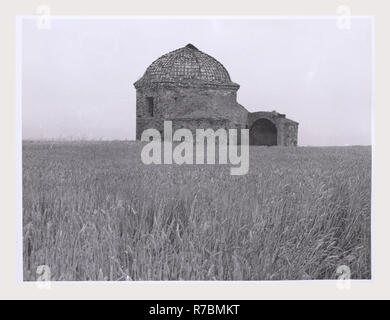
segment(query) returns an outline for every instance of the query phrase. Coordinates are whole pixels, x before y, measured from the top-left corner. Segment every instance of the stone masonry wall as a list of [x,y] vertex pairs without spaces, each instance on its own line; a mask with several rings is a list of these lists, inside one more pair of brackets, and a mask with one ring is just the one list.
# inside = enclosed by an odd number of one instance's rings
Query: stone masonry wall
[[[284,146],[297,146],[298,123],[288,119],[284,115],[274,111],[270,112],[256,112],[250,113],[236,101],[236,95],[237,87],[224,87],[200,86],[188,87],[177,85],[153,85],[150,86],[138,88],[136,93],[137,97],[136,113],[137,117],[136,124],[136,139],[140,140],[143,130],[150,128],[154,128],[163,133],[163,120],[169,120],[173,121],[173,130],[184,128],[190,129],[194,135],[197,128],[218,130],[220,128],[228,129],[235,128],[250,128],[259,119],[266,119],[272,122],[276,126],[277,132],[277,145]],[[153,116],[150,116],[147,97],[153,98]]]
[[268,112],[260,111],[262,112],[257,112],[249,113],[248,118],[248,128],[250,128],[257,120],[262,119],[266,119],[272,122],[276,126],[277,132],[277,145],[282,146],[296,146],[297,144],[298,123],[295,122],[286,118],[285,115],[274,111]]
[[162,139],[163,139],[164,129],[164,120],[167,121],[168,120],[172,121],[172,127],[173,133],[177,130],[182,128],[189,129],[192,133],[195,140],[196,129],[212,129],[215,131],[221,128],[225,129],[229,129],[234,128],[232,124],[229,120],[223,119],[216,120],[208,119],[174,119],[152,118],[146,118],[142,119],[137,119],[137,139],[140,139],[143,131],[150,128],[157,129],[160,133]]
[[[247,111],[236,102],[236,89],[204,87],[181,87],[177,86],[165,87],[153,86],[155,87],[145,87],[137,89],[137,132],[136,136],[139,140],[143,130],[153,127],[159,130],[162,126],[163,120],[173,120],[175,125],[193,130],[197,128],[211,128],[216,129],[221,128],[245,128],[247,121]],[[153,117],[149,115],[147,97],[153,97],[154,100]]]

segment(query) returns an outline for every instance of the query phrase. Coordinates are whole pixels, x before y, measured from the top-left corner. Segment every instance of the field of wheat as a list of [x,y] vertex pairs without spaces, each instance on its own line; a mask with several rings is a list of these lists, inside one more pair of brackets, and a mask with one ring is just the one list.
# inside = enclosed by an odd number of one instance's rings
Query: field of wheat
[[328,147],[324,148],[298,147],[250,147],[250,173],[240,176],[230,176],[230,165],[145,165],[140,161],[141,142],[23,142],[23,280],[36,280],[38,265],[46,265],[51,269],[51,280],[264,280],[335,279],[337,266],[348,265],[353,279],[371,279],[370,221],[371,193],[371,147]]

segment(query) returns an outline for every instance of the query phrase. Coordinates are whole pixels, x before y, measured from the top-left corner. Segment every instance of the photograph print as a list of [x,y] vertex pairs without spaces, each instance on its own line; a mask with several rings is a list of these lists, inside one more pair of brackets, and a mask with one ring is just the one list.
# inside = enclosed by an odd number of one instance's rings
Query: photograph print
[[373,50],[372,19],[361,17],[174,17],[87,17],[47,17],[47,22],[34,16],[20,19],[18,96],[21,111],[22,187],[21,194],[23,281],[79,281],[244,281],[372,279],[371,225]]

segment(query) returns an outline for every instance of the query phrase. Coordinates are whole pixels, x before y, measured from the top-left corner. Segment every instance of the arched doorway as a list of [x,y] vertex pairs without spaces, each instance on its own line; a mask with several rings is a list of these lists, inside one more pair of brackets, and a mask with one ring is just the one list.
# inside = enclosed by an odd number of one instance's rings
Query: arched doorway
[[250,145],[263,145],[268,146],[277,145],[277,129],[274,123],[267,119],[262,118],[255,121],[252,125],[250,129]]

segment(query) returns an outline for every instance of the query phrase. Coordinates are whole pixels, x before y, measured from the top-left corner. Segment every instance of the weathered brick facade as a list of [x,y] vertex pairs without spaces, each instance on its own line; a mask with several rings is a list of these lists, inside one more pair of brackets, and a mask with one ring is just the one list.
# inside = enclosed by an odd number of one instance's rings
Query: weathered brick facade
[[155,128],[162,133],[164,120],[172,120],[174,129],[185,128],[190,129],[194,134],[196,129],[201,128],[205,129],[210,128],[215,129],[250,128],[250,143],[256,145],[278,145],[293,146],[297,145],[298,123],[288,119],[283,115],[276,112],[258,112],[250,113],[241,105],[237,101],[237,92],[239,85],[231,81],[229,74],[222,64],[212,57],[205,54],[190,44],[184,47],[168,53],[162,56],[150,65],[141,79],[134,83],[136,90],[136,138],[140,139],[143,131],[150,128]]

